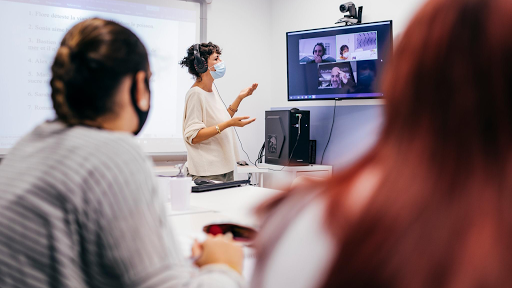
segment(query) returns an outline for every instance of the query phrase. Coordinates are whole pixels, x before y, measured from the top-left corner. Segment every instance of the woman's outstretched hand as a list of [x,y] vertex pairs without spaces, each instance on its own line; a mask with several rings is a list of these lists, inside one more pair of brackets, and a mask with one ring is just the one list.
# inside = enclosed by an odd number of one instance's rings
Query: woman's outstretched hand
[[255,121],[256,120],[255,118],[248,120],[246,120],[250,118],[249,116],[243,116],[239,117],[234,117],[229,120],[229,126],[239,127],[243,127]]
[[239,98],[243,99],[249,96],[257,89],[258,85],[256,82],[249,87],[246,88],[241,91],[238,97],[241,97]]

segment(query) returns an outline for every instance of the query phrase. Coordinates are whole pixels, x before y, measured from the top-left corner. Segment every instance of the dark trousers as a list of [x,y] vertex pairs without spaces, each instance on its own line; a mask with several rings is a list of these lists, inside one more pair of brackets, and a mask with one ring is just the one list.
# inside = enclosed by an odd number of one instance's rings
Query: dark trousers
[[226,182],[230,181],[234,181],[234,171],[233,171],[222,174],[216,175],[202,176],[198,176],[190,174],[187,175],[190,177],[192,177],[192,180],[197,180],[195,179],[199,178],[216,181]]

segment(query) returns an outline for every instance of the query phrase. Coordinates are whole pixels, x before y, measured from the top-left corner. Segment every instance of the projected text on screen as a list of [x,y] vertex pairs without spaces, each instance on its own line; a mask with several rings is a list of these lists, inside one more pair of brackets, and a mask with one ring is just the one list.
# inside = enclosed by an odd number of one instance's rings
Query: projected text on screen
[[185,95],[193,81],[186,71],[180,68],[178,63],[188,47],[198,40],[199,15],[197,3],[184,3],[174,7],[162,6],[120,1],[78,0],[54,1],[8,1],[0,0],[0,39],[4,40],[0,48],[0,154],[4,154],[25,134],[44,121],[54,119],[49,82],[51,75],[50,68],[62,38],[73,25],[88,18],[97,17],[117,22],[132,30],[142,41],[148,50],[152,73],[151,84],[151,111],[147,123],[137,140],[147,152],[174,152],[185,151],[181,130]]

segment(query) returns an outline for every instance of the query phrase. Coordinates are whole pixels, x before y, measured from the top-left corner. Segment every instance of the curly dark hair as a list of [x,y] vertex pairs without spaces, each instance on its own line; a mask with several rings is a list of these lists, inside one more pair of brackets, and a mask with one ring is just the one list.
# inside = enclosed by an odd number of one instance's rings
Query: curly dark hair
[[[195,44],[187,48],[187,55],[178,63],[183,67],[187,67],[190,74],[200,81],[202,80],[200,73],[197,72],[194,65],[194,48]],[[221,55],[221,50],[219,46],[210,42],[206,43],[201,43],[199,46],[199,53],[201,58],[207,63],[209,56],[215,53]]]

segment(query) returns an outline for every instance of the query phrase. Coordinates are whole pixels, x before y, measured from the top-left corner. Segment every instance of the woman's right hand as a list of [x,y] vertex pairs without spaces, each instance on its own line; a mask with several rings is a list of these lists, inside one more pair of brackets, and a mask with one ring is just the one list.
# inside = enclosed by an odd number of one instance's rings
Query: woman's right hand
[[[246,120],[250,118],[249,116],[243,116],[239,117],[235,117],[231,118],[228,122],[230,127],[232,126],[239,127],[243,127],[255,121],[256,120],[255,118],[248,120]],[[244,121],[245,120],[247,121]]]
[[225,264],[237,271],[240,275],[242,273],[243,263],[243,259],[244,257],[242,247],[234,242],[231,234],[231,237],[225,235],[219,234],[215,236],[209,234],[207,239],[203,243],[199,244],[198,242],[195,243],[192,252],[193,256],[200,256],[198,260],[196,260],[195,264],[200,267],[210,264]]

